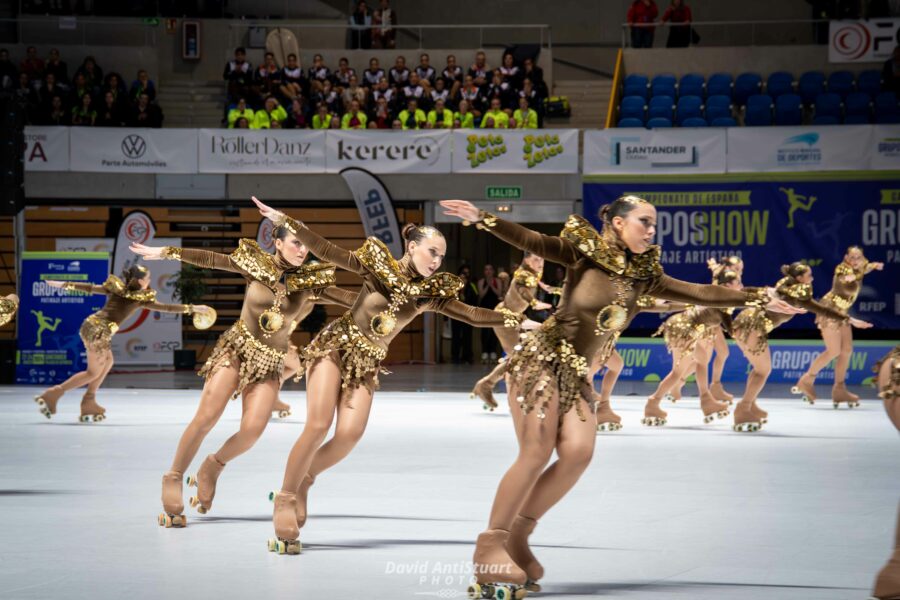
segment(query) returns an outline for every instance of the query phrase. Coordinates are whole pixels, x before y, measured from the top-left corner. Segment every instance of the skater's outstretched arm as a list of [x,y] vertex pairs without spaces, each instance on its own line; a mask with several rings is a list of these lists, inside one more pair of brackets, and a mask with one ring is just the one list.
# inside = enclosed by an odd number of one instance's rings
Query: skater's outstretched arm
[[179,314],[205,314],[211,310],[209,306],[205,305],[199,305],[172,303],[167,303],[153,302],[151,303],[144,303],[142,306],[147,309],[161,312]]
[[455,299],[443,299],[438,301],[431,307],[433,311],[476,327],[504,327],[514,329],[535,329],[541,325],[537,322],[524,318],[524,316],[505,309],[493,310],[472,306]]
[[573,243],[556,236],[548,236],[486,213],[480,210],[468,201],[460,200],[442,200],[441,204],[445,215],[454,216],[469,222],[478,224],[479,228],[487,230],[502,240],[515,247],[532,252],[550,261],[567,266],[573,265],[579,260],[580,255]]
[[148,246],[136,243],[132,243],[128,249],[147,260],[177,260],[194,265],[201,268],[219,270],[242,274],[242,270],[234,264],[231,256],[206,250],[168,246]]
[[774,289],[764,288],[755,291],[735,290],[712,284],[695,284],[676,279],[663,274],[653,279],[645,293],[659,298],[709,307],[725,308],[747,306],[762,306],[773,312],[787,314],[798,314],[804,312],[803,309],[795,307],[775,295]]
[[95,294],[108,295],[107,291],[103,286],[95,285],[91,283],[73,282],[67,282],[52,280],[48,280],[46,283],[52,287],[61,288],[67,291],[79,291],[91,294]]
[[257,205],[262,216],[271,220],[277,226],[284,226],[307,246],[312,253],[321,260],[335,265],[341,268],[361,275],[366,272],[366,268],[353,252],[340,247],[312,231],[301,222],[294,219],[277,210],[270,207],[259,201],[256,197],[252,197],[252,201]]

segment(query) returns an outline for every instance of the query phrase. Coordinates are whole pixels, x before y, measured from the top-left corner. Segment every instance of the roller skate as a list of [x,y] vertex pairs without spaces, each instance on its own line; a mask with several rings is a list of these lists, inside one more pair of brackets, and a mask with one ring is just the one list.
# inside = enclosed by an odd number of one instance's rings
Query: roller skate
[[609,400],[596,395],[595,394],[597,431],[599,432],[608,431],[616,431],[622,429],[621,417],[612,411]]
[[664,400],[674,403],[682,399],[682,389],[685,382],[681,382],[676,388],[669,392],[664,395]]
[[186,481],[189,487],[197,487],[197,491],[196,495],[189,498],[190,505],[200,513],[205,514],[210,510],[215,494],[217,480],[225,465],[219,462],[212,453],[206,457],[196,475],[189,475]]
[[272,413],[277,414],[278,418],[285,418],[291,415],[291,407],[287,404],[276,398],[275,402],[272,408]]
[[768,422],[768,412],[761,409],[758,405],[754,399],[751,409],[754,414],[758,417],[761,424],[764,425]]
[[733,430],[736,432],[756,432],[760,430],[762,426],[759,415],[752,410],[753,405],[752,402],[747,402],[742,400],[735,405],[734,416],[734,421]]
[[296,517],[296,494],[281,492],[276,493],[274,499],[273,524],[275,529],[276,537],[268,540],[267,545],[269,551],[281,554],[300,554],[302,546],[299,540],[299,530]]
[[664,426],[667,422],[667,413],[659,408],[660,400],[652,396],[649,397],[645,406],[645,413],[641,424],[648,426]]
[[847,403],[848,408],[860,407],[859,396],[851,393],[846,387],[845,382],[835,382],[835,383],[832,389],[832,396],[833,406],[835,409],[839,408],[840,403],[845,402]]
[[716,400],[710,392],[700,394],[700,407],[704,415],[703,423],[707,424],[712,422],[717,418],[722,419],[728,416],[730,412],[726,403]]
[[[298,528],[302,528],[307,520],[307,498],[309,489],[314,482],[314,478],[306,474],[298,489],[296,507],[296,515]],[[273,503],[279,491],[271,491],[269,494],[269,500]]]
[[493,389],[497,383],[489,376],[483,378],[478,381],[470,394],[470,399],[479,398],[483,401],[483,410],[493,411],[499,406],[493,395]]
[[528,539],[537,524],[536,520],[519,515],[514,521],[506,545],[506,549],[510,556],[516,564],[525,571],[527,578],[525,588],[532,592],[541,592],[541,586],[536,582],[544,576],[544,569],[530,550]]
[[159,514],[158,519],[159,525],[168,528],[174,527],[179,528],[186,526],[186,518],[183,513],[184,509],[182,494],[182,473],[173,471],[169,471],[164,474],[162,480],[162,501],[164,512]]
[[529,591],[524,587],[528,579],[525,572],[514,563],[506,548],[511,532],[498,529],[484,531],[478,537],[473,559],[476,582],[468,587],[468,597],[473,600],[487,599],[500,600],[520,599],[525,597]]
[[717,400],[725,403],[730,406],[733,404],[733,395],[726,391],[720,381],[716,381],[711,383],[709,390],[713,397]]
[[40,412],[47,418],[50,419],[52,415],[56,413],[56,407],[59,400],[64,394],[66,392],[58,385],[45,390],[41,395],[35,397],[34,401],[38,404]]
[[94,393],[88,392],[83,395],[81,406],[81,413],[79,418],[79,422],[86,423],[91,421],[98,422],[105,420],[105,409],[96,402]]
[[806,372],[791,389],[792,394],[802,394],[802,401],[811,405],[814,405],[817,398],[814,389],[814,379],[812,375]]

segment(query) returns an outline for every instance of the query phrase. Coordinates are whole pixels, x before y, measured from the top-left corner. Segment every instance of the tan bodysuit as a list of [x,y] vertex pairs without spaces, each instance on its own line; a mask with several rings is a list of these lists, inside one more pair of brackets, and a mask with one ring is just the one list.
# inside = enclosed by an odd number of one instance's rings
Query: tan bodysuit
[[[862,285],[863,277],[874,269],[867,260],[858,270],[845,262],[840,263],[835,269],[832,288],[821,300],[821,304],[835,309],[844,313],[848,312],[856,300]],[[816,324],[820,327],[839,327],[844,322],[835,320],[823,315],[817,315]]]

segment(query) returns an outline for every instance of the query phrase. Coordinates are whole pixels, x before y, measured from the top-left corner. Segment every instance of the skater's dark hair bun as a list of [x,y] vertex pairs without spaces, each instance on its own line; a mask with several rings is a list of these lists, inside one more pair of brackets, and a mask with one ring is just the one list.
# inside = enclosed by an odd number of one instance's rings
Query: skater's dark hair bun
[[718,285],[724,285],[734,281],[739,280],[739,276],[735,271],[724,269],[715,274],[714,279],[714,283]]
[[273,241],[276,240],[283,240],[290,234],[290,230],[285,226],[278,226],[273,229],[272,233],[272,237]]
[[419,243],[425,239],[435,237],[444,237],[442,233],[434,227],[427,225],[419,225],[412,223],[408,223],[400,230],[405,244],[412,242]]
[[140,288],[140,283],[138,282],[149,274],[149,270],[141,264],[135,264],[123,270],[122,277],[128,288],[136,289]]
[[738,256],[734,255],[730,255],[724,259],[723,263],[729,265],[733,266],[742,263],[742,258]]
[[781,269],[782,275],[796,279],[809,271],[810,267],[806,264],[798,261],[787,265],[782,265]]
[[612,202],[601,207],[599,211],[599,217],[604,224],[611,224],[613,218],[618,217],[624,217],[641,204],[651,204],[643,198],[631,195],[621,196]]

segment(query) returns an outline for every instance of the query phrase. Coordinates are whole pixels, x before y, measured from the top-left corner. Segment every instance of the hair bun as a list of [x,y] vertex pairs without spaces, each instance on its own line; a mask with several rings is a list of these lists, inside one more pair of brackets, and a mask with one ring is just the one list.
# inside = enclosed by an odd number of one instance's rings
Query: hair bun
[[781,273],[785,276],[789,276],[790,274],[791,269],[791,265],[782,265],[780,269]]
[[408,223],[404,225],[401,231],[401,235],[404,240],[409,241],[412,235],[418,227],[418,225],[414,223]]

